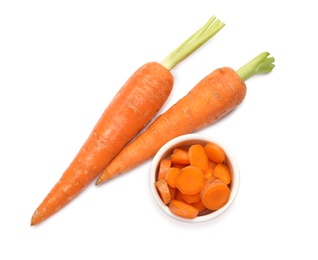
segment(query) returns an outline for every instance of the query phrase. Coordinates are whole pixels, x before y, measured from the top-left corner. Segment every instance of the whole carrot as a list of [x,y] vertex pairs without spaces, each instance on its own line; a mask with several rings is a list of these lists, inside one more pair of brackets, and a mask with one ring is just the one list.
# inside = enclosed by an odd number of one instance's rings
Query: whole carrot
[[44,199],[34,213],[31,220],[31,225],[35,225],[45,220],[67,204],[73,199],[94,180],[107,165],[130,140],[150,121],[163,105],[170,94],[172,89],[174,80],[170,70],[212,37],[225,26],[224,24],[213,15],[206,24],[166,57],[161,64],[156,62],[149,62],[137,69],[117,93],[102,115],[89,136],[69,166],[62,175],[60,179]]
[[196,131],[212,124],[235,108],[244,100],[246,93],[246,86],[244,81],[256,74],[270,72],[274,67],[274,58],[269,57],[269,53],[265,52],[259,55],[235,72],[234,70],[228,67],[224,67],[213,71],[194,86],[192,90],[164,113],[156,118],[156,119],[147,129],[121,151],[104,170],[99,177],[96,184],[100,184],[133,168],[153,157],[160,147],[170,140],[178,136]]

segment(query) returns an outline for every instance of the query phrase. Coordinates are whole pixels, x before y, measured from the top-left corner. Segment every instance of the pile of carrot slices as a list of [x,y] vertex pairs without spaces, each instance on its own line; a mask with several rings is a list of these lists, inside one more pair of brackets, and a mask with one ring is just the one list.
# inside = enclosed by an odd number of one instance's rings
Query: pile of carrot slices
[[226,162],[226,155],[223,149],[218,145],[208,141],[206,144],[194,144],[188,147],[178,147],[173,149],[172,154],[160,161],[156,179],[155,186],[164,204],[168,206],[172,213],[178,216],[191,219],[217,210],[223,207],[229,200],[231,191],[230,187],[232,180],[231,170]]

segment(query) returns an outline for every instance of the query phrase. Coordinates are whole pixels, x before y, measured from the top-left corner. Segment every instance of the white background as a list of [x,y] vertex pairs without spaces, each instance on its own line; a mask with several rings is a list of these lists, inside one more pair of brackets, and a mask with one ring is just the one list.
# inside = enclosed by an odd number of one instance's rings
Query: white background
[[[317,29],[318,19],[315,1],[254,1],[250,0],[230,1],[125,0],[109,1],[10,1],[2,0],[0,4],[0,192],[1,211],[0,218],[0,259],[130,259],[134,257],[153,259],[263,259],[317,259],[318,212],[317,165],[317,67]],[[149,161],[132,171],[99,187],[92,184],[60,212],[36,227],[30,227],[31,217],[35,209],[59,178],[85,140],[104,109],[128,77],[140,66],[149,61],[162,61],[165,56],[205,23],[213,14],[226,23],[225,27],[209,42],[172,70],[175,80],[174,90],[160,113],[164,111],[185,94],[203,77],[218,67],[229,66],[237,69],[264,50],[276,58],[276,67],[270,74],[253,77],[247,81],[248,92],[245,100],[235,111],[215,124],[198,132],[214,136],[229,146],[236,157],[241,171],[241,186],[236,200],[226,214],[213,221],[200,224],[186,224],[175,221],[160,211],[151,195],[148,181]]]

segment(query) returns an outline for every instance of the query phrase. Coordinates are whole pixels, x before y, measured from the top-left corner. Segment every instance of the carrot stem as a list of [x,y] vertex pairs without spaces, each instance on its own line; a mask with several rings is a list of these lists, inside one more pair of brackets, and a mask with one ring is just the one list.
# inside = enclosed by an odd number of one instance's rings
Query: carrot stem
[[243,81],[245,81],[251,77],[257,74],[267,73],[271,72],[275,65],[273,64],[275,60],[274,57],[269,57],[270,53],[266,52],[263,52],[257,56],[253,59],[244,65],[239,69],[236,71]]
[[196,50],[211,38],[226,25],[214,16],[212,16],[206,23],[206,24],[192,35],[172,52],[168,54],[165,59],[160,63],[169,70],[170,70]]

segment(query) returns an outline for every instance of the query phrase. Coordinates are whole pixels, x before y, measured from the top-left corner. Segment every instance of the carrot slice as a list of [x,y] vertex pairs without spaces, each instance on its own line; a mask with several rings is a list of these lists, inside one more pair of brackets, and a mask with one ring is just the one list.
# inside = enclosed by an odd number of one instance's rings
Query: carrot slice
[[220,163],[224,162],[225,158],[225,153],[223,149],[218,145],[214,143],[210,142],[209,141],[204,147],[208,157],[212,162],[216,163]]
[[213,168],[212,170],[212,168],[208,168],[208,169],[204,174],[204,175],[206,179],[210,179],[214,178]]
[[182,147],[183,148],[177,147],[173,149],[173,154],[180,153],[188,153],[188,148]]
[[176,188],[173,188],[168,185],[169,190],[170,192],[171,200],[176,198],[177,190]]
[[182,164],[176,163],[172,163],[171,167],[177,168],[181,170],[183,168],[186,166],[188,166],[188,164]]
[[214,173],[215,177],[219,179],[225,183],[225,184],[229,184],[231,181],[231,174],[230,170],[228,166],[222,163],[218,163],[214,169]]
[[169,158],[165,158],[160,161],[158,175],[157,180],[161,180],[166,178],[165,177],[167,173],[171,166],[171,160]]
[[209,161],[209,166],[208,167],[212,169],[214,169],[217,164],[210,160]]
[[175,214],[182,217],[187,218],[192,218],[190,219],[197,217],[197,216],[199,212],[198,208],[195,207],[188,203],[174,199],[174,200],[171,201],[169,205],[169,209]]
[[217,210],[224,206],[228,201],[230,197],[230,190],[228,186],[220,180],[218,179],[213,179],[211,180],[207,180],[201,192],[201,199],[206,208],[207,208],[211,210]]
[[183,195],[176,187],[176,194],[175,199],[177,199],[177,200],[186,202],[183,197]]
[[195,207],[199,210],[199,213],[205,210],[206,210],[206,208],[201,199],[197,202],[194,202],[190,204]]
[[202,145],[198,144],[193,144],[189,149],[189,153],[188,151],[189,157],[190,165],[198,167],[200,169],[204,172],[208,169],[209,163],[209,159],[206,152],[204,147]]
[[177,164],[187,165],[190,164],[189,157],[188,153],[186,152],[177,152],[179,153],[175,153],[171,154],[171,159],[172,163]]
[[162,200],[164,204],[168,204],[171,200],[171,196],[169,188],[167,182],[164,180],[159,180],[161,181],[156,181],[155,184],[156,187]]
[[182,194],[183,199],[187,202],[190,203],[198,202],[201,198],[200,191],[199,193],[193,194]]
[[195,194],[200,192],[203,187],[205,182],[205,178],[203,172],[198,168],[194,166],[187,166],[182,169],[181,170],[176,180],[176,187],[184,194]]
[[180,172],[180,169],[179,168],[171,167],[168,171],[165,177],[165,179],[169,186],[173,188],[176,188],[176,180]]

